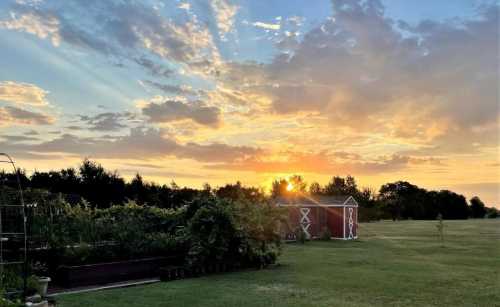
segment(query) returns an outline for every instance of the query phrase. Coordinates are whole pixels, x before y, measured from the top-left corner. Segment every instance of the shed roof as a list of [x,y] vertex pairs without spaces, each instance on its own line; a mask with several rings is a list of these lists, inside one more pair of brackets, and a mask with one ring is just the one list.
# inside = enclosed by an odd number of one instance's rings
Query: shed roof
[[278,197],[276,198],[276,202],[281,205],[319,205],[317,204],[324,205],[342,205],[351,197],[350,195],[336,196],[319,196],[315,195],[316,196],[300,196]]

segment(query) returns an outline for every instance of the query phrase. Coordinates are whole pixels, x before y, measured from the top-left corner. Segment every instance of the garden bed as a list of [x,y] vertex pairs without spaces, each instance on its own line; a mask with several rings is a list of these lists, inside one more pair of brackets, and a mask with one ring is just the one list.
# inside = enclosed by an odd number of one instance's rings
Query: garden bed
[[57,269],[55,283],[63,288],[70,288],[119,282],[124,281],[158,277],[160,273],[160,268],[170,265],[177,265],[181,260],[178,256],[171,257],[155,257],[131,260],[94,264],[70,266],[62,266]]

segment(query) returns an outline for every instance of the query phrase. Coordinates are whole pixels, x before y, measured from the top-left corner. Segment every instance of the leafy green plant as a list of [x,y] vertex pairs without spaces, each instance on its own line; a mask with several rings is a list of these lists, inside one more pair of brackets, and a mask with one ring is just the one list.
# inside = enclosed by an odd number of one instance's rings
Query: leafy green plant
[[12,300],[5,298],[3,294],[4,291],[0,291],[0,307],[20,307],[24,306],[20,299]]
[[308,239],[306,234],[302,228],[301,226],[298,226],[295,231],[296,241],[301,244],[305,244]]
[[231,210],[226,201],[219,201],[212,197],[206,197],[206,203],[203,207],[199,208],[190,220],[187,227],[187,233],[190,243],[190,248],[187,256],[189,265],[199,265],[204,266],[223,261],[230,252],[231,245],[236,238],[236,228]]
[[232,207],[234,208],[235,220],[237,226],[240,242],[239,250],[244,250],[239,256],[243,262],[251,266],[264,267],[275,262],[281,251],[281,245],[280,224],[286,221],[286,212],[284,208],[279,208],[271,204],[261,195],[258,197],[254,195],[251,199],[247,198],[243,198],[232,203]]
[[276,261],[281,249],[281,240],[279,232],[279,223],[285,221],[285,211],[270,204],[262,194],[255,190],[249,190],[244,193],[236,193],[234,198],[218,197],[208,192],[196,198],[186,206],[174,210],[138,205],[132,201],[123,206],[114,206],[104,209],[96,209],[85,202],[75,205],[68,204],[60,197],[44,200],[34,216],[34,230],[40,237],[39,244],[48,248],[33,257],[37,263],[46,264],[49,272],[53,272],[61,265],[74,265],[131,259],[153,256],[185,255],[188,263],[192,265],[211,265],[219,263],[247,266],[264,267]]
[[[21,267],[12,266],[10,267],[4,267],[3,273],[1,277],[1,291],[5,294],[6,292],[10,292],[17,293],[16,297],[20,296],[24,288],[23,271]],[[35,275],[29,275],[27,279],[27,288],[26,286],[27,295],[32,295],[38,293],[39,289],[37,279]]]

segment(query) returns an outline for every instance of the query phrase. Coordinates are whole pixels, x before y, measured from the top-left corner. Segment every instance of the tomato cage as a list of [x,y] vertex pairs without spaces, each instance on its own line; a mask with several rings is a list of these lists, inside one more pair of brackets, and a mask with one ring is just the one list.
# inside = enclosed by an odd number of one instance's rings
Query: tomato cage
[[26,208],[23,196],[20,174],[13,159],[7,153],[0,153],[0,173],[4,176],[0,176],[0,289],[5,292],[2,294],[8,297],[20,297],[24,301],[26,297],[28,269],[27,254],[28,250]]

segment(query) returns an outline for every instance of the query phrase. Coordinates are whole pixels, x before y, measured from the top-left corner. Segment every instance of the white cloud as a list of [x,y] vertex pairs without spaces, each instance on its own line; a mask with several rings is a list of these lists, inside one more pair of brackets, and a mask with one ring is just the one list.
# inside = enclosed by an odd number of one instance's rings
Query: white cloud
[[[70,45],[91,50],[114,57],[123,57],[135,61],[139,55],[144,55],[144,51],[148,51],[164,59],[187,64],[200,62],[204,60],[216,62],[219,56],[218,51],[206,26],[198,23],[196,15],[189,21],[173,19],[162,15],[153,7],[148,6],[140,2],[125,2],[103,1],[93,10],[89,10],[85,2],[63,2],[55,4],[44,2],[35,7],[21,4],[11,7],[11,14],[10,19],[0,21],[0,27],[30,33],[35,35],[42,39],[50,38],[57,47],[62,41]],[[79,10],[85,11],[78,23],[66,16],[72,14]],[[101,18],[105,13],[108,18]]]
[[46,98],[48,92],[33,84],[16,82],[12,81],[2,81],[0,84],[0,101],[8,102],[15,104],[20,104],[36,106],[44,106],[48,105]]
[[186,2],[181,2],[183,3],[179,3],[178,8],[181,9],[188,11],[191,9],[190,3]]
[[303,40],[294,42],[292,54],[284,52],[276,56],[271,64],[245,63],[227,63],[223,76],[226,86],[247,96],[261,97],[261,101],[270,101],[270,110],[282,115],[305,112],[316,114],[328,119],[330,126],[336,128],[345,127],[358,132],[375,133],[390,138],[405,139],[415,145],[440,141],[437,147],[445,148],[444,144],[458,141],[451,136],[458,133],[467,138],[470,143],[479,142],[480,134],[472,132],[473,127],[497,121],[499,112],[498,99],[498,6],[485,7],[476,18],[468,20],[435,22],[425,21],[414,27],[406,26],[411,35],[403,35],[396,27],[396,22],[385,15],[384,8],[378,1],[333,1],[333,16],[304,35]]
[[0,28],[4,28],[12,30],[23,31],[37,36],[43,39],[50,38],[52,42],[55,46],[59,46],[61,39],[59,28],[60,24],[58,19],[54,16],[48,15],[42,15],[31,12],[19,15],[11,12],[11,19],[7,21],[0,21]]
[[251,24],[256,27],[265,29],[270,30],[280,30],[281,26],[280,24],[265,23],[263,22],[257,21],[259,22],[255,22]]
[[230,4],[230,2],[226,0],[212,0],[211,3],[212,10],[213,10],[219,31],[220,37],[224,40],[226,34],[232,31],[233,28],[235,15],[236,15],[238,10],[238,6]]

